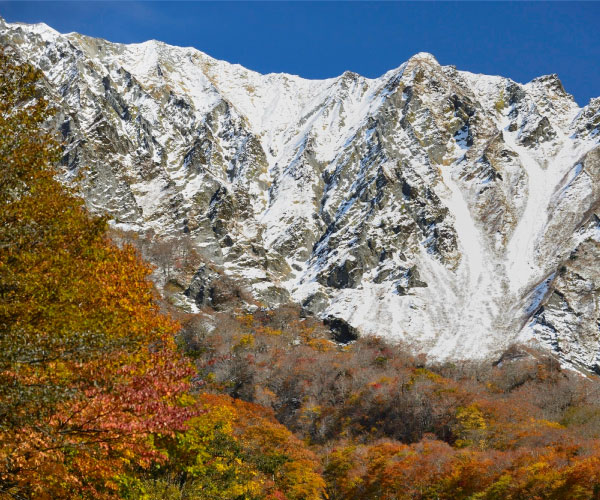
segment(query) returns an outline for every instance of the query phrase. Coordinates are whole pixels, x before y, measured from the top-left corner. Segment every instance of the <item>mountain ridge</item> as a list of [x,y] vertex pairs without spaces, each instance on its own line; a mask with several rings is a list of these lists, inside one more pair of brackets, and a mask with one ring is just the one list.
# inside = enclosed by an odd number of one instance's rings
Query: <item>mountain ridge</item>
[[[580,109],[555,75],[544,75],[522,85],[500,76],[477,75],[441,65],[430,54],[420,53],[376,79],[367,79],[349,71],[335,78],[313,81],[285,74],[261,74],[210,57],[197,50],[152,42],[130,45],[116,44],[75,34],[61,35],[50,28],[0,23],[0,38],[25,60],[44,70],[53,101],[60,109],[56,124],[68,143],[63,162],[69,177],[86,167],[81,188],[89,208],[110,214],[119,228],[153,232],[174,240],[185,234],[204,258],[244,281],[268,304],[292,299],[318,316],[340,318],[362,332],[402,340],[438,359],[475,358],[494,354],[512,342],[537,339],[568,363],[597,370],[599,360],[600,276],[593,266],[600,238],[598,175],[599,158],[600,98]],[[203,268],[180,286],[201,306],[206,294],[194,293],[212,279]]]

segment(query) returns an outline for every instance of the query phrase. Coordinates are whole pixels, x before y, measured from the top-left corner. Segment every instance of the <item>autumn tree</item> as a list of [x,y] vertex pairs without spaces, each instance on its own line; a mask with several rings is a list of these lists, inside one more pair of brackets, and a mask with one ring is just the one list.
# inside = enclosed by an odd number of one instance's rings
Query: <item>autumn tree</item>
[[118,248],[106,238],[106,219],[89,216],[81,200],[55,179],[61,147],[46,124],[53,113],[42,93],[42,75],[30,66],[15,61],[9,47],[0,51],[0,496],[19,498],[100,498],[113,496],[119,487],[119,476],[133,463],[142,466],[158,457],[149,437],[154,432],[175,432],[194,411],[180,402],[191,373],[189,365],[176,354],[173,337],[178,325],[158,312],[148,271],[131,247]]
[[164,447],[170,458],[169,462],[147,473],[141,479],[131,482],[126,496],[133,498],[145,497],[154,500],[249,500],[253,499],[278,500],[319,500],[323,498],[325,483],[319,472],[320,466],[318,459],[306,446],[287,429],[276,421],[271,412],[260,406],[222,395],[202,394],[196,396],[203,410],[202,414],[190,420],[185,431],[178,432],[175,436],[156,437],[157,445]]

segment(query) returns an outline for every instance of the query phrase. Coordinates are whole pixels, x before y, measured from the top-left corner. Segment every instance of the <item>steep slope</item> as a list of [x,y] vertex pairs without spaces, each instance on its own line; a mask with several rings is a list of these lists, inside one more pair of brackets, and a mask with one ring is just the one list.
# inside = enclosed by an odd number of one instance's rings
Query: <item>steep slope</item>
[[[176,238],[186,234],[205,259],[232,276],[241,277],[268,305],[291,298],[318,315],[343,319],[363,333],[403,340],[436,358],[473,358],[491,355],[516,340],[538,339],[569,362],[594,369],[599,368],[600,277],[595,265],[600,239],[599,185],[600,98],[580,109],[555,75],[540,77],[525,85],[500,77],[476,75],[439,65],[432,55],[421,53],[376,80],[348,72],[337,78],[313,82],[285,74],[262,75],[212,58],[192,48],[180,48],[153,41],[132,45],[115,44],[77,34],[61,35],[45,25],[0,24],[1,42],[44,71],[52,98],[61,111],[56,122],[68,144],[64,161],[69,176],[83,171],[82,187],[89,207],[110,214],[116,226]],[[206,300],[200,286],[212,277],[204,265],[184,288],[200,303]]]

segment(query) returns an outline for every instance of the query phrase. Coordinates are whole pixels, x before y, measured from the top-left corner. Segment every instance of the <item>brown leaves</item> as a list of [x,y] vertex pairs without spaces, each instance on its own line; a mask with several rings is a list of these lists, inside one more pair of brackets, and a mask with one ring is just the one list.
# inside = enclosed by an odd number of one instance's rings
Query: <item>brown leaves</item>
[[369,445],[343,445],[330,451],[324,458],[326,465],[325,476],[328,482],[331,499],[369,500],[375,498],[386,500],[464,499],[499,500],[553,499],[558,500],[570,498],[596,499],[600,488],[600,463],[597,456],[579,457],[575,450],[558,448],[524,449],[512,452],[464,450],[458,450],[438,441],[426,441],[411,445],[383,441]]

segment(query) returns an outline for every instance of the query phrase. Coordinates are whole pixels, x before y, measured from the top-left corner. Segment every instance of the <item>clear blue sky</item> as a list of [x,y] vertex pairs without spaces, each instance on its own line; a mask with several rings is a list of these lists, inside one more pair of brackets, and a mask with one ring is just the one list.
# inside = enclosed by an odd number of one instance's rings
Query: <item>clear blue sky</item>
[[369,77],[375,77],[399,65],[415,53],[422,51],[432,52],[442,64],[452,64],[463,70],[507,76],[519,82],[526,82],[542,74],[557,73],[568,90],[582,106],[592,97],[600,97],[600,2],[535,2],[531,3],[461,2],[368,3],[364,2],[243,2],[0,2],[0,15],[10,22],[44,22],[62,32],[74,31],[125,43],[156,39],[175,45],[193,46],[217,58],[238,63],[260,72],[287,72],[310,78],[326,78],[351,70]]

